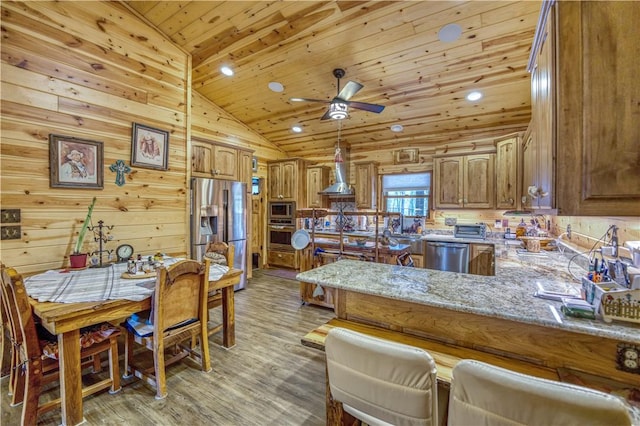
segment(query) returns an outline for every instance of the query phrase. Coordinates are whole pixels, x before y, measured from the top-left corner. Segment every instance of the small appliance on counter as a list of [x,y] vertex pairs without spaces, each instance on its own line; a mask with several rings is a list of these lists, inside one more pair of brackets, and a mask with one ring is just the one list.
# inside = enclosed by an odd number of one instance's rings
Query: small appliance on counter
[[454,238],[469,238],[486,239],[486,224],[456,224],[454,227]]

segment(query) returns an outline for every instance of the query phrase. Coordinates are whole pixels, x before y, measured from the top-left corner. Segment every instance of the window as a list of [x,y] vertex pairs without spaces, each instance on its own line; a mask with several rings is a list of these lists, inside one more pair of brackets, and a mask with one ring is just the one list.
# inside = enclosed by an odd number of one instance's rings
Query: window
[[383,202],[387,212],[399,213],[405,216],[411,216],[429,218],[429,213],[431,172],[425,173],[400,174],[388,175],[383,175],[382,180],[382,186]]

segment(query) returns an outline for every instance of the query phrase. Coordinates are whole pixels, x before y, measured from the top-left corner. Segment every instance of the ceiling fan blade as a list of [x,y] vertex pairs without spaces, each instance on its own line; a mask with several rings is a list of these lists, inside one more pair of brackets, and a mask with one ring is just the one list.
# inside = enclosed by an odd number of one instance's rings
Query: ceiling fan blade
[[363,85],[353,81],[349,81],[340,91],[337,98],[347,101],[361,89],[363,88]]
[[288,100],[296,102],[314,102],[329,103],[332,102],[328,100],[324,100],[305,98],[291,98]]
[[347,103],[349,107],[352,107],[358,109],[365,110],[370,112],[379,113],[383,111],[385,107],[381,105],[375,104],[366,103],[353,101],[350,101]]

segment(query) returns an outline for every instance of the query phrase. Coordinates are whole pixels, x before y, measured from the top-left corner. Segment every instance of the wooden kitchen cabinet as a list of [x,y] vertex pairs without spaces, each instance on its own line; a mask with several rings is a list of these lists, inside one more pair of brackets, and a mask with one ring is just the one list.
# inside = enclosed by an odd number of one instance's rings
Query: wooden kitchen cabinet
[[554,165],[553,150],[554,143],[553,122],[556,112],[553,92],[554,93],[556,81],[553,71],[555,58],[555,33],[551,15],[540,29],[540,40],[536,53],[532,55],[530,59],[532,114],[530,138],[525,143],[523,159],[528,168],[527,179],[522,181],[522,193],[526,198],[525,207],[531,209],[555,209]]
[[482,154],[466,155],[434,158],[435,190],[434,208],[493,208],[495,204],[495,194],[494,190],[495,182],[494,166],[495,162],[495,154],[491,153]]
[[239,181],[247,184],[247,192],[252,193],[252,182],[253,170],[252,165],[253,155],[253,151],[242,150],[238,150],[238,179]]
[[355,170],[355,198],[356,208],[365,209],[376,209],[377,203],[377,192],[378,164],[375,162],[354,162]]
[[[640,2],[551,2],[545,1],[534,40],[529,66],[532,86],[532,149],[528,162],[535,152],[538,161],[532,193],[540,197],[533,200],[532,207],[544,206],[556,207],[558,215],[585,216],[640,216],[640,168],[637,163],[640,156],[640,127],[637,120],[640,115],[640,85],[637,78],[638,62],[640,55]],[[525,189],[529,183],[523,182]]]
[[223,145],[219,145],[209,141],[197,140],[193,140],[191,147],[192,175],[194,176],[233,180],[238,180],[238,149]]
[[496,164],[495,168],[496,174],[496,209],[516,209],[520,207],[520,191],[519,178],[520,167],[519,167],[521,143],[519,134],[505,137],[496,141]]
[[329,186],[329,180],[330,168],[325,166],[308,166],[306,170],[307,177],[306,181],[307,189],[306,191],[307,195],[307,203],[306,207],[311,208],[320,208],[327,207],[328,201],[327,196],[319,194],[319,193]]
[[290,159],[286,160],[278,161],[268,163],[268,168],[269,192],[268,196],[270,201],[292,201],[296,202],[298,206],[304,206],[306,202],[306,198],[304,193],[306,186],[305,164],[303,160],[299,159]]
[[277,250],[269,249],[267,253],[267,259],[269,267],[278,266],[297,270],[299,267],[299,257],[297,251],[281,251]]
[[472,243],[470,246],[470,252],[469,273],[479,275],[491,276],[495,275],[495,248],[493,244],[480,244]]

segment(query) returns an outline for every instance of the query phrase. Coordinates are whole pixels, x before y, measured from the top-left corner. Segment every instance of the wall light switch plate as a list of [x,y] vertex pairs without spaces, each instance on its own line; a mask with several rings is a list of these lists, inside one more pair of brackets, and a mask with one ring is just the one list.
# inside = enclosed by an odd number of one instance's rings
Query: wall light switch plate
[[19,223],[21,220],[20,213],[20,209],[2,209],[0,212],[0,223],[6,224],[13,223]]
[[0,240],[7,240],[20,239],[21,237],[21,226],[17,225],[18,226],[2,226],[0,229]]

